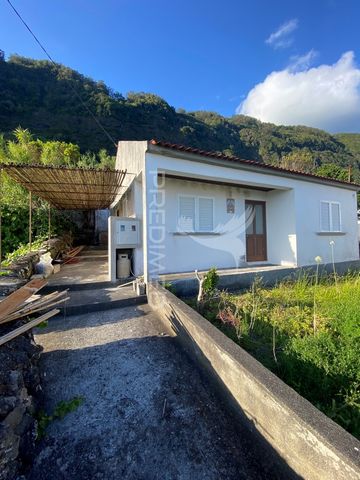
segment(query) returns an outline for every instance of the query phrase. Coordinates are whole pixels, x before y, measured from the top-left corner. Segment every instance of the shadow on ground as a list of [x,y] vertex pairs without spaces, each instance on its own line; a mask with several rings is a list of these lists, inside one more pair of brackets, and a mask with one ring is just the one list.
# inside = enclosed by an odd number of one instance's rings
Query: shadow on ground
[[275,467],[264,462],[263,454],[249,433],[228,410],[205,379],[172,338],[164,334],[162,324],[146,305],[65,319],[63,329],[53,327],[55,321],[36,338],[45,347],[41,365],[44,378],[45,407],[49,414],[61,400],[69,400],[80,395],[85,401],[77,410],[50,424],[45,439],[39,444],[39,453],[28,480],[91,479],[162,480],[187,479],[242,479],[253,480],[281,478]]

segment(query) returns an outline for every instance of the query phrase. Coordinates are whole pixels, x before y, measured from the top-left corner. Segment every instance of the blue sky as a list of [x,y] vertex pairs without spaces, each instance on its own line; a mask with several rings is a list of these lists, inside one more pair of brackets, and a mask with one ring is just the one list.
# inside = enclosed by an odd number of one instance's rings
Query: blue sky
[[[159,94],[173,106],[192,110],[207,109],[231,116],[236,110],[276,123],[307,123],[333,130],[360,131],[360,118],[359,71],[356,63],[360,60],[359,30],[360,2],[355,0],[270,1],[260,0],[245,1],[177,0],[50,0],[11,0],[49,51],[55,60],[105,83],[124,94],[129,91],[144,91]],[[11,10],[6,0],[0,2],[0,47],[7,55],[14,53],[35,58],[45,58],[43,53]],[[337,108],[342,92],[336,93],[335,104],[332,83],[334,66],[346,52],[353,52],[336,70],[334,81],[339,86],[345,73],[346,110],[340,113],[341,119],[324,126],[325,117]],[[320,104],[309,118],[305,114],[314,104],[305,105],[300,113],[294,107],[304,104],[304,98],[324,98],[324,104],[330,94],[329,105]],[[321,91],[323,69],[309,75],[310,69],[326,65],[330,68],[324,72],[328,83],[327,91]],[[283,76],[271,77],[272,72],[283,72]],[[304,81],[307,86],[300,96]],[[316,84],[320,89],[317,95]]]

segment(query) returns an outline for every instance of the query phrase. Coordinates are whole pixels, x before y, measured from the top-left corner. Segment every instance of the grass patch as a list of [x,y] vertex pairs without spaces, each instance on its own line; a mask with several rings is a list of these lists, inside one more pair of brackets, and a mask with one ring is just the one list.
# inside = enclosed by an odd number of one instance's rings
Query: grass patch
[[[270,289],[264,288],[258,279],[249,290],[241,294],[233,295],[221,292],[207,302],[202,312],[205,317],[313,404],[355,436],[360,439],[360,274],[349,274],[343,277],[333,275],[319,279],[315,276],[303,275],[295,281],[285,281]],[[192,300],[190,304],[195,307],[196,302]]]
[[38,424],[37,431],[37,436],[39,440],[44,437],[47,428],[50,423],[55,420],[64,418],[67,414],[76,410],[79,406],[83,404],[84,398],[80,396],[77,396],[68,401],[60,401],[55,408],[53,413],[50,415],[46,414],[43,410],[39,411],[37,417]]
[[[7,267],[9,266],[19,258],[29,253],[30,253],[30,245],[28,244],[20,244],[20,245],[17,249],[12,252],[7,254],[2,262],[3,266]],[[44,243],[45,237],[39,237],[33,241],[31,247],[31,251],[34,252],[40,249]]]

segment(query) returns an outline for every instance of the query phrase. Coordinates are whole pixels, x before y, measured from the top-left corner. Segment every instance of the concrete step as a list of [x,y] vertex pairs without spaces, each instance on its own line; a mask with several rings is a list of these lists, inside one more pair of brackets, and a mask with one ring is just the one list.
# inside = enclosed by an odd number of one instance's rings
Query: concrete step
[[106,262],[108,259],[108,255],[107,253],[103,254],[99,254],[93,255],[92,253],[90,254],[85,254],[74,257],[75,259],[78,258],[80,262],[89,261],[99,261],[101,260]]
[[93,312],[109,310],[115,308],[125,307],[144,304],[147,303],[147,295],[136,296],[136,295],[131,286],[119,287],[111,283],[111,287],[105,288],[85,290],[77,290],[69,292],[70,298],[65,305],[59,307],[62,313],[66,315],[74,315]]
[[[54,283],[49,284],[42,289],[41,293],[45,294],[66,289],[72,292],[76,291],[93,290],[107,289],[114,288],[134,280],[134,278],[130,278],[123,281],[119,280],[115,282],[106,281],[100,282],[93,282],[73,283],[69,284],[63,283],[58,284]],[[133,287],[130,285],[131,289]]]
[[85,249],[81,251],[77,256],[81,257],[86,256],[95,256],[95,257],[99,256],[103,256],[108,254],[108,250],[107,249],[95,250],[89,250]]

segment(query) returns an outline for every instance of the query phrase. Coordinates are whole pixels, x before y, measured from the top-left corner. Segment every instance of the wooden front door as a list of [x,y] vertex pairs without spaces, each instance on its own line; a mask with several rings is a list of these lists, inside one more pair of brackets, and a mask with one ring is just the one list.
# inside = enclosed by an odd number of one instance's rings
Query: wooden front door
[[246,215],[246,258],[248,262],[263,261],[267,260],[266,224],[266,217],[265,202],[257,201],[245,201]]

